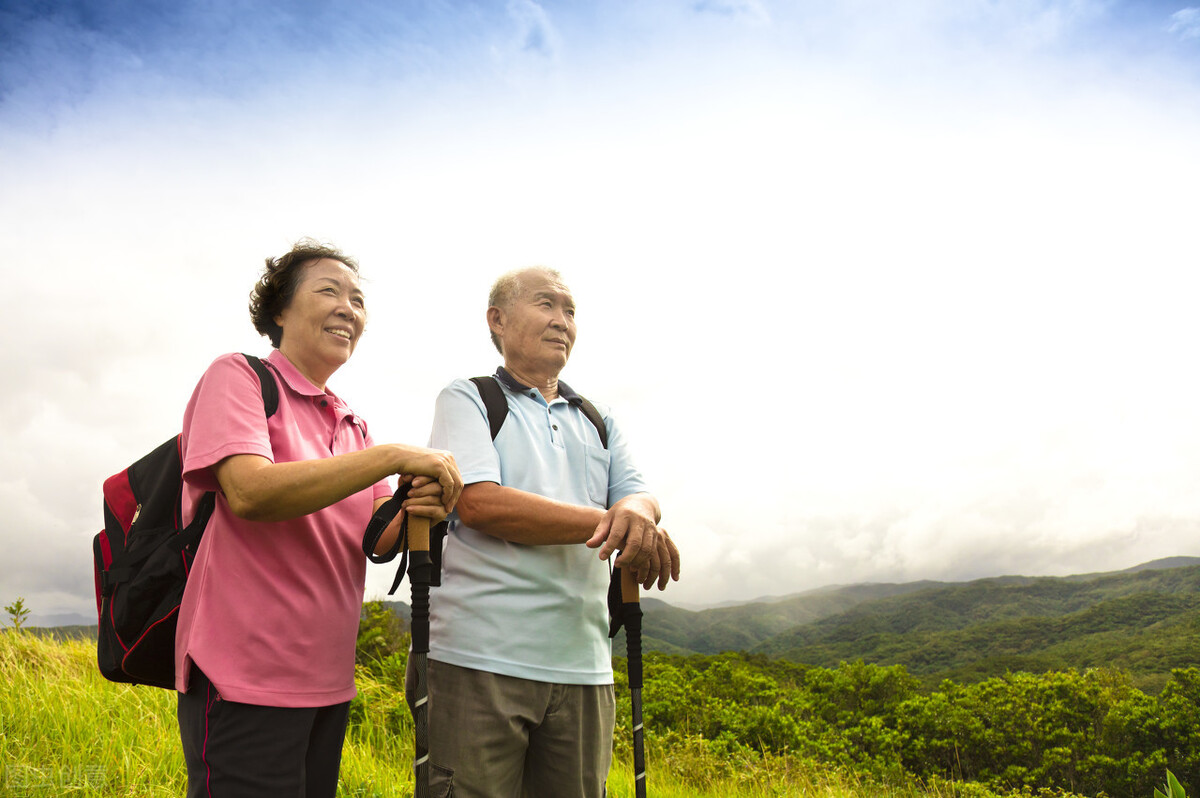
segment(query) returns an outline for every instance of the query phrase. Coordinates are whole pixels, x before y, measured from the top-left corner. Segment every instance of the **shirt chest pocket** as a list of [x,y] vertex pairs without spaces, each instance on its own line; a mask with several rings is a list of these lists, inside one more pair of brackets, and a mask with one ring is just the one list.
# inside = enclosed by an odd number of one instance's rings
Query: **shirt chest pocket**
[[585,445],[585,456],[586,486],[589,499],[598,506],[607,508],[609,476],[609,469],[611,457],[610,452],[603,448]]

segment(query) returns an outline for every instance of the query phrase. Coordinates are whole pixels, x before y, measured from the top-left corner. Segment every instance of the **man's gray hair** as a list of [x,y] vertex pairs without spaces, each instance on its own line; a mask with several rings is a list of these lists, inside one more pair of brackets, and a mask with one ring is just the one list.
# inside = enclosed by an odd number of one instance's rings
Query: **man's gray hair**
[[[496,307],[506,310],[510,308],[515,300],[519,297],[521,289],[521,275],[531,272],[538,272],[546,275],[562,283],[562,276],[557,270],[542,266],[524,267],[511,270],[500,276],[492,285],[488,298],[488,307]],[[488,328],[493,345],[499,353],[503,355],[502,347],[498,336]]]

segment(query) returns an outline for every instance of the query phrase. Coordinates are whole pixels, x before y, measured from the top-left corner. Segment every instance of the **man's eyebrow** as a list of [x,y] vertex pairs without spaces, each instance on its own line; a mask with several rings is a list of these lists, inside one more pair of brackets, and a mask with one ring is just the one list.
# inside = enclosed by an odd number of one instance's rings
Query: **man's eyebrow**
[[545,299],[556,300],[560,299],[567,305],[571,307],[576,306],[572,297],[569,293],[554,291],[543,290],[535,292],[533,299],[536,300]]

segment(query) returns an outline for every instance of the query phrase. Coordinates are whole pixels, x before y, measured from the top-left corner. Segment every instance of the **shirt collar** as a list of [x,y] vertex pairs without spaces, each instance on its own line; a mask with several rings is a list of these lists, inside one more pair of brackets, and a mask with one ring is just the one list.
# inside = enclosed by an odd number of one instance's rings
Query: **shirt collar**
[[[523,393],[535,389],[520,382],[507,371],[504,366],[500,366],[495,373],[495,378],[504,386],[517,393]],[[575,406],[580,406],[583,398],[568,385],[560,380],[558,384],[558,393],[560,398]]]
[[275,369],[280,376],[292,391],[303,396],[328,396],[332,399],[337,399],[336,395],[327,390],[323,391],[314,385],[277,349],[273,349],[266,359]]

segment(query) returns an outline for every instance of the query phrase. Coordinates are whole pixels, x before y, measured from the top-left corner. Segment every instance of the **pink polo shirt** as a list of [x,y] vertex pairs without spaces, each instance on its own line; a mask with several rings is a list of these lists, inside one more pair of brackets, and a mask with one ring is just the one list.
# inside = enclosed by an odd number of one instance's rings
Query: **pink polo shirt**
[[217,501],[189,576],[180,611],[176,639],[176,689],[185,692],[192,662],[200,667],[227,701],[279,707],[319,707],[353,699],[355,645],[364,591],[366,561],[360,545],[375,499],[391,495],[386,480],[315,513],[282,522],[250,522],[232,514],[211,468],[229,455],[256,454],[278,463],[323,458],[372,446],[365,424],[335,394],[315,388],[277,349],[266,359],[279,379],[279,406],[273,417],[266,419],[257,375],[239,353],[215,359],[199,382],[185,412],[182,434],[185,519],[190,519],[203,492],[217,490]]

